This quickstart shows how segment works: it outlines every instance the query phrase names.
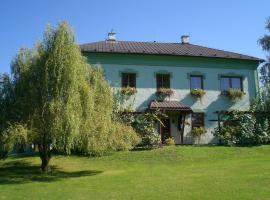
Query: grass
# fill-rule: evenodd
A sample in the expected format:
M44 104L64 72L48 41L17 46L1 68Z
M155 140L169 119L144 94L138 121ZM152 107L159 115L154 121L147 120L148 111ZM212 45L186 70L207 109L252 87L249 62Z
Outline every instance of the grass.
M163 200L170 199L217 199L221 200L225 199L232 200L230 199L259 200L270 199L270 146L250 147L199 147L185 146L173 147L175 146L148 151L119 152L109 156L95 158L91 158L72 156L68 157L62 156L57 156L52 159L51 164L53 167L53 171L51 175L41 175L39 168L39 158L34 156L30 157L11 157L4 161L0 161L0 199L81 199L108 199L127 200L132 199L136 200L143 199Z

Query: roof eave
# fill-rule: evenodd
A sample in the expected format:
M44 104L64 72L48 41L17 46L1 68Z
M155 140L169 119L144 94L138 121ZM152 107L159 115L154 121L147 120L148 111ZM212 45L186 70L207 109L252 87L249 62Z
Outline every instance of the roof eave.
M84 53L98 53L103 54L118 54L135 55L146 55L163 56L167 56L184 57L190 57L205 58L209 58L226 59L234 60L253 61L258 61L256 62L261 63L265 62L265 60L260 58L249 58L251 59L245 58L237 58L227 57L209 56L191 55L187 54L183 55L170 54L166 54L148 53L140 53L124 52L120 52L106 51L100 52L102 51L97 51L81 50Z

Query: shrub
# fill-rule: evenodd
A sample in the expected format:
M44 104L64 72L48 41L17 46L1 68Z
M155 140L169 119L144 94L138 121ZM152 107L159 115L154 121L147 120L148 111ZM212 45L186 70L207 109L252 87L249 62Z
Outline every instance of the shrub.
M223 123L220 129L216 128L214 134L219 140L221 144L230 146L237 145L254 145L263 144L269 142L270 136L268 119L264 118L260 119L255 117L255 115L251 113L245 113L238 111L234 111L229 114L227 119Z
M12 151L15 144L26 144L27 138L27 134L28 130L26 127L26 126L19 124L16 123L16 124L9 125L9 126L7 129L0 133L0 159L5 159L10 152Z
M118 120L116 121L119 121L127 125L132 127L134 129L141 139L139 144L138 145L138 146L148 148L152 148L158 146L161 142L161 138L159 134L157 133L156 128L156 122L159 121L159 115L161 115L158 111L149 113L139 113L127 112L127 110L124 111L126 112L122 112L116 113L114 114L115 122L117 118Z
M191 95L198 98L202 98L205 94L206 92L202 89L192 89L190 92Z
M192 127L191 133L194 137L198 139L198 141L196 142L200 143L201 137L205 132L205 129L202 127L194 127L193 129Z
M137 93L137 89L134 87L125 87L121 89L121 94L128 96L135 95L133 94Z
M114 150L128 150L132 149L140 142L140 138L131 126L128 126L122 123L116 123L112 126L111 137L110 141L111 143L111 149Z
M132 126L140 136L141 138L141 143L138 145L143 147L152 148L158 146L161 142L161 138L159 134L157 133L155 125L158 120L159 122L159 115L160 115L158 111L151 113L142 113L140 114L135 116L133 121L131 124Z
M243 92L239 89L229 89L226 94L231 100L233 100L242 99L242 98L244 94L244 92Z
M172 138L167 138L164 142L165 145L170 146L175 145L174 139Z
M121 95L117 92L115 93L114 94L114 103L113 116L113 120L116 121L120 122L128 126L132 126L132 127L136 132L140 138L141 139L139 144L137 145L140 147L148 148L152 148L158 146L161 142L161 138L159 133L157 132L156 127L156 123L159 122L161 117L166 117L166 115L162 113L158 110L151 112L135 113L134 110L131 105L126 105L125 103L126 99L123 99Z
M198 137L200 137L203 133L204 135L205 129L202 127L196 127L192 128L191 132L193 136Z

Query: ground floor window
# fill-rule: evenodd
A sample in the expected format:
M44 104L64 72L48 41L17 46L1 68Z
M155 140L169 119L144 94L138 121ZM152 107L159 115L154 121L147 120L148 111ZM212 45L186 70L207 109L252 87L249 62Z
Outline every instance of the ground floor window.
M197 127L197 128L200 127L204 127L204 113L192 113L191 119L192 123L192 128Z

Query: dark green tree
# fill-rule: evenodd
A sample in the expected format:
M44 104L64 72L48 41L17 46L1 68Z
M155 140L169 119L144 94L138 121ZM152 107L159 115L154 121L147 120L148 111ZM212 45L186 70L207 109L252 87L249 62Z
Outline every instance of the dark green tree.
M260 38L258 42L262 47L262 48L267 54L267 58L266 62L263 63L260 69L261 78L261 82L262 82L264 86L269 86L270 82L270 36L269 34L265 34L262 38ZM270 34L270 17L269 17L266 23L266 29Z

